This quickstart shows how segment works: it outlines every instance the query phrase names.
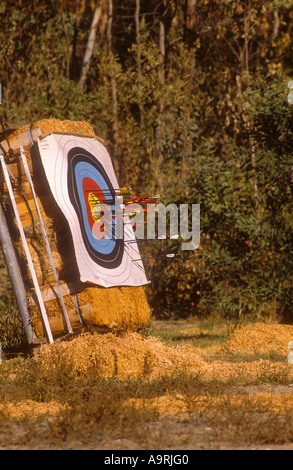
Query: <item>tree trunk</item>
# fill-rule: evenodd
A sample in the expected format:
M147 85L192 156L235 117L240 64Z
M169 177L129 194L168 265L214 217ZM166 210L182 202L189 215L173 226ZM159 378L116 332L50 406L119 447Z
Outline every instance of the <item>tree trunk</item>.
M280 20L279 15L277 10L274 10L273 15L274 13L274 20L273 37L272 35L274 41L278 36L280 27Z
M159 46L160 50L161 62L159 72L159 84L163 86L165 82L165 67L166 47L166 42L165 44L166 38L166 32L165 28L164 15L163 15L160 20L159 31ZM165 6L165 2L164 0L164 4Z
M184 22L184 41L187 45L190 48L194 47L195 37L195 14L196 0L187 0L185 1Z
M74 19L74 30L72 44L72 54L70 64L70 73L69 75L71 79L77 80L78 77L80 77L80 72L78 67L77 66L77 42L78 38L79 24L80 20L78 12L79 12L80 0L77 0L75 8Z
M111 84L112 106L112 134L111 139L113 164L117 175L119 181L120 167L117 160L116 155L116 147L118 139L118 108L117 85L115 73L115 59L113 54L112 35L113 13L113 0L108 0L108 16L107 33L107 37L108 51L109 61L111 65L110 80Z
M144 112L142 100L142 73L141 52L141 48L140 25L140 0L136 0L135 20L136 32L137 55L137 68L138 90L138 104L140 115L140 127L143 128L144 124Z
M79 82L80 89L84 89L86 82L87 76L90 66L90 62L92 57L96 36L97 29L101 16L103 4L104 0L99 0L101 1L97 3L92 22L89 35L86 49L83 61L83 64Z
M289 169L287 174L288 176L288 180L290 188L292 195L293 197L293 167Z
M161 147L161 141L164 131L164 124L163 120L164 112L164 106L163 91L165 83L165 70L166 48L166 29L165 24L166 2L168 0L163 0L163 4L164 8L160 19L159 30L159 42L160 58L161 58L158 75L158 81L161 93L160 91L158 102L158 117L156 133L156 142L155 146L156 150L156 156L158 163L158 167L161 171L158 171L158 182L159 190L162 191L163 189L163 155Z
M66 76L69 80L70 78L70 66L71 58L70 43L68 33L67 34L66 22L63 7L61 2L61 15L64 33L65 37L66 45Z

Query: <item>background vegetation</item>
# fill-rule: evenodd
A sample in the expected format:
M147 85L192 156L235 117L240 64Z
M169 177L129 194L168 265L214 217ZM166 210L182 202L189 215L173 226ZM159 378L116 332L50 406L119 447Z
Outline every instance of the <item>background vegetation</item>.
M164 202L201 203L201 246L194 252L181 252L178 242L141 243L142 256L154 256L169 252L179 252L176 262L160 258L146 264L147 275L153 281L148 293L155 315L165 318L214 315L232 318L277 316L287 321L293 319L293 285L292 197L287 172L292 167L293 113L287 102L287 84L293 74L292 30L293 26L293 2L282 0L96 0L12 0L8 2L0 0L0 77L3 91L0 112L2 131L45 118L85 120L93 125L97 134L104 138L113 159L120 185L131 187L138 194L164 194Z

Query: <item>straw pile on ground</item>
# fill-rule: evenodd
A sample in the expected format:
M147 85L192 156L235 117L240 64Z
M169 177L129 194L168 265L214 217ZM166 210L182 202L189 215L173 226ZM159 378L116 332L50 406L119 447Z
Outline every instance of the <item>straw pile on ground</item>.
M235 358L219 355L225 351L218 346L219 359L208 358L206 348L187 346L168 346L155 337L146 338L137 333L111 334L84 333L71 340L43 346L37 354L23 363L15 362L11 371L6 360L0 372L5 376L4 386L0 392L11 394L11 398L0 404L0 417L30 418L46 416L51 418L56 417L62 428L66 424L70 432L74 426L79 435L82 428L88 431L89 423L95 422L100 427L100 418L110 421L111 431L117 424L116 417L124 424L124 416L132 417L130 405L144 413L148 412L162 415L191 413L193 427L195 412L207 417L212 413L226 417L225 430L235 414L234 425L245 419L249 428L256 416L268 417L275 413L287 415L293 411L292 385L293 381L293 368L286 360L286 355L276 360L264 360L258 355L252 362L247 355L237 356L238 347L234 341ZM262 344L278 325L262 325L258 324L240 328L229 336L226 345L250 332ZM267 347L266 353L277 347L279 343L277 336ZM288 330L290 335L291 326L282 325L280 329L281 334ZM5 385L5 380L10 373L14 374ZM60 438L60 427L56 435Z
M4 158L13 177L12 181L18 209L27 239L38 281L42 291L50 324L53 334L63 334L67 332L63 317L61 305L58 298L55 279L46 250L45 242L43 238L33 198L21 164L19 146L23 145L33 181L40 209L44 223L58 277L62 288L64 287L64 300L73 329L80 329L82 325L79 320L76 307L76 294L83 320L83 325L135 331L148 326L150 317L150 308L147 301L144 288L125 287L106 289L96 286L80 283L78 270L75 260L73 245L67 222L56 204L50 191L37 153L33 151L28 135L29 128L32 135L42 137L53 132L58 132L86 136L96 136L93 127L87 122L62 121L55 119L37 121L31 126L25 126L11 134L8 139L10 145ZM28 301L31 318L37 335L44 338L45 334L38 307L33 299L34 291L31 275L28 269L28 264L15 222L11 206L7 203L6 214L14 243L20 262L20 266L28 294ZM7 188L2 184L0 191L6 194ZM3 144L7 145L7 138Z
M258 324L243 326L232 333L226 345L229 351L236 353L262 353L273 352L279 354L288 354L288 345L289 341L293 340L293 325L269 324L258 323Z
M137 333L126 333L120 336L113 333L103 335L86 333L79 336L68 342L63 342L43 347L36 358L39 370L46 374L57 367L66 370L70 369L72 374L77 376L91 372L95 374L109 377L116 376L122 378L136 378L141 377L152 379L167 375L185 372L189 374L199 374L206 380L216 379L224 382L236 376L245 382L269 375L287 375L293 378L293 368L287 361L287 339L293 327L286 325L257 325L240 328L237 332L232 333L224 345L208 348L197 348L187 345L176 347L167 346L155 337L145 338ZM283 363L274 363L269 359L258 358L252 361L247 361L246 349L242 360L235 362L225 361L225 355L233 345L234 354L243 351L242 346L245 339L247 348L249 348L248 330L251 338L255 337L263 346L262 353L269 353L273 350L277 351L283 338L286 346L279 353L284 355ZM280 334L280 338L272 333L277 326ZM208 359L209 353L206 349L210 349L212 360ZM267 341L271 331L272 336L271 341ZM217 349L218 357L214 355ZM235 338L239 339L238 344Z
M155 337L146 339L137 333L127 333L121 336L110 333L101 335L96 333L85 333L68 342L55 343L49 346L42 347L35 359L40 373L49 374L58 367L63 370L71 370L72 374L78 376L92 372L98 375L110 377L117 376L121 378L137 378L141 377L153 379L164 375L182 372L196 373L205 367L205 361L189 346L183 346L178 348L168 347Z

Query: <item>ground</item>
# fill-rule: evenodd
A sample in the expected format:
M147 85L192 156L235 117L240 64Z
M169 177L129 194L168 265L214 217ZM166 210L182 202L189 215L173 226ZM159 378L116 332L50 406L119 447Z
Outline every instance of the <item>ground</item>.
M293 339L293 326L276 323L229 324L222 321L189 319L180 321L153 321L149 329L140 333L108 334L88 333L63 343L44 346L33 358L20 355L13 358L5 356L0 367L0 449L61 449L140 450L277 449L293 449L293 365L288 363L288 342Z

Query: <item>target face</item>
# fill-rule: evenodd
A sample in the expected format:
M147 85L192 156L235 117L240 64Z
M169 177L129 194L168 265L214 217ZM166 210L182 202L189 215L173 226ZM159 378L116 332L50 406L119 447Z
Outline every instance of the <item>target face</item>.
M62 211L69 224L74 246L76 259L80 274L80 281L94 283L106 287L128 285L132 286L143 285L147 283L142 262L132 260L140 258L139 252L131 226L127 225L124 235L124 239L119 239L117 232L115 197L118 186L109 154L101 142L93 138L85 138L62 134L52 134L38 142L40 156L50 188L56 202Z
M68 152L68 189L70 198L78 217L84 244L89 254L93 260L101 266L115 268L121 264L123 257L123 250L124 244L123 240L117 240L115 228L115 191L109 179L102 166L93 155L80 147L75 147ZM97 225L102 218L100 215L105 205L111 209L111 213L107 220L108 224L107 231L100 226L98 231ZM110 232L111 239L105 235Z

